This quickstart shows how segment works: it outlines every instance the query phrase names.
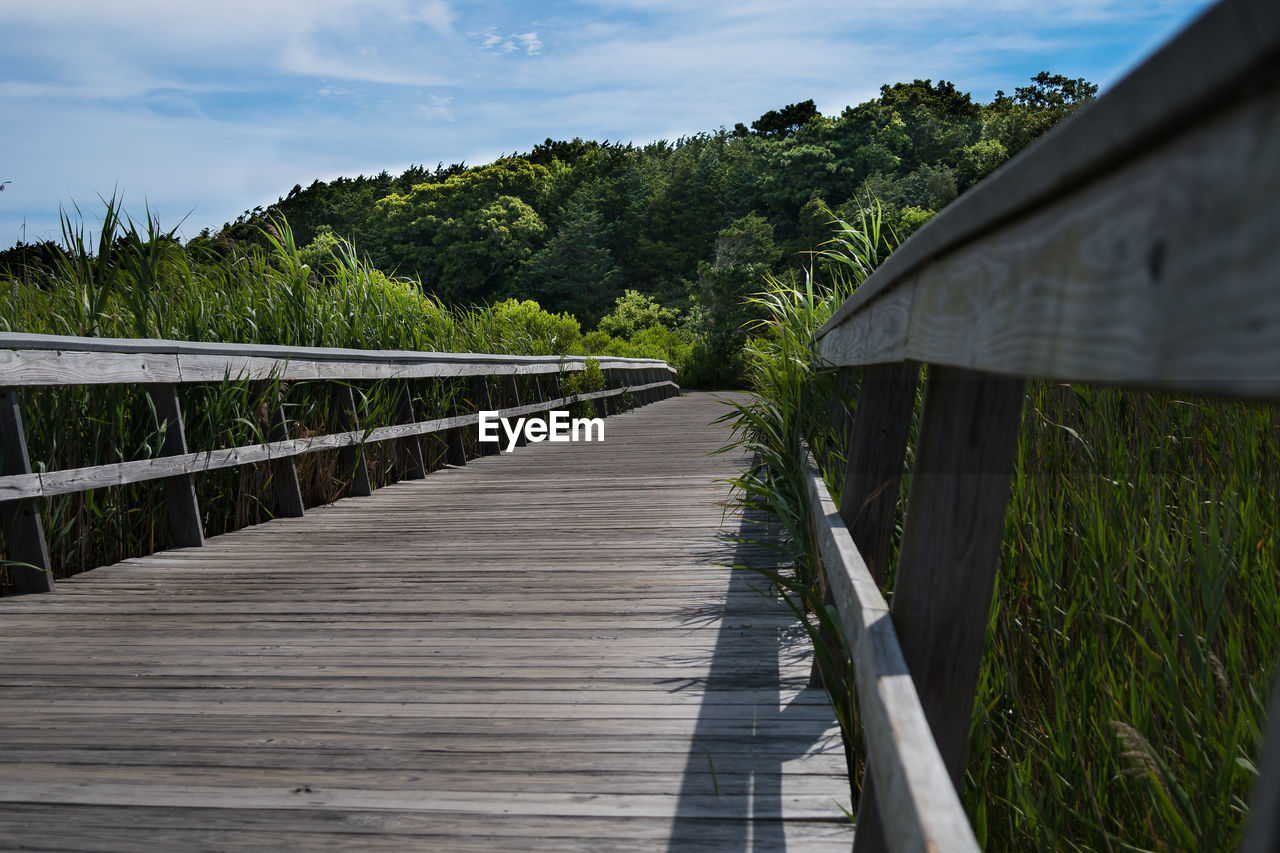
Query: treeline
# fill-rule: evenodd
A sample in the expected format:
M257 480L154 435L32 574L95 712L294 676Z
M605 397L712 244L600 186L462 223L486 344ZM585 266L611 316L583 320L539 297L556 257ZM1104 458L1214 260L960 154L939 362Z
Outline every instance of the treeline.
M287 219L303 255L318 269L348 241L372 266L393 276L415 280L426 293L454 306L490 304L509 298L531 299L552 313L568 312L587 330L596 328L630 290L629 307L651 318L650 335L681 345L687 383L706 386L732 384L740 378L744 323L753 318L743 298L760 289L762 274L783 275L828 238L834 219L855 220L871 198L883 206L883 221L903 239L954 198L1095 93L1095 85L1046 72L988 104L977 103L949 82L924 80L883 86L879 97L830 117L821 115L811 100L789 105L746 125L643 146L581 140L546 142L485 166L412 167L395 178L387 173L299 185L266 209L253 209L215 234L206 229L189 247L236 257L249 245L267 246L271 220ZM602 330L587 342L594 351L662 356ZM28 260L50 247L26 247Z

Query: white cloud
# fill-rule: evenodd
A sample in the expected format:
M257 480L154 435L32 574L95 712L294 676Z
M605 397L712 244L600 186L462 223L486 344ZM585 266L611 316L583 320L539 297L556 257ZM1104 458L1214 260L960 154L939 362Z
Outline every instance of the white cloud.
M507 35L503 35L495 28L490 28L482 32L470 34L480 39L479 44L484 49L506 54L522 50L528 55L538 55L544 45L536 32L514 33Z

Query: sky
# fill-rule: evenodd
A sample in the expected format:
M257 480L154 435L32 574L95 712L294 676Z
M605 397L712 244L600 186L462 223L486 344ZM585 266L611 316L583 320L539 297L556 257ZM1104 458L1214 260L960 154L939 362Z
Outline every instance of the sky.
M151 213L186 239L319 179L402 171L412 164L482 164L552 138L644 143L748 124L770 109L811 98L825 115L876 97L882 84L922 78L949 80L981 102L1013 89L1041 70L1091 80L1106 89L1210 4L1201 0L844 0L565 0L203 0L0 0L0 228L0 247L60 237L60 209L93 233L108 197L117 196L135 221Z

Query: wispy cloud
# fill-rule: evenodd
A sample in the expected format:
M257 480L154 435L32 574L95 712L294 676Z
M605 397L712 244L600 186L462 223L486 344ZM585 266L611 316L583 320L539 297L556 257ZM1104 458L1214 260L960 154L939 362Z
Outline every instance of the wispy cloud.
M543 43L536 32L515 33L504 35L498 32L496 28L491 28L481 33L473 33L482 48L500 53L510 53L522 50L529 55L535 55L541 52Z
M0 8L7 49L0 54L0 112L10 133L0 154L0 181L12 181L0 197L0 247L15 240L25 217L29 236L57 234L57 206L74 201L89 206L118 186L131 206L145 199L169 223L194 210L186 230L219 224L314 179L402 169L411 163L484 162L498 152L527 150L540 139L582 137L641 143L751 121L768 109L812 97L827 114L875 96L881 84L924 77L949 79L982 100L1044 69L1108 83L1210 0L1070 0L1048 5L1015 0L805 0L577 0L572 5L539 0L456 3L449 0L220 0L216 4L164 0L39 0Z

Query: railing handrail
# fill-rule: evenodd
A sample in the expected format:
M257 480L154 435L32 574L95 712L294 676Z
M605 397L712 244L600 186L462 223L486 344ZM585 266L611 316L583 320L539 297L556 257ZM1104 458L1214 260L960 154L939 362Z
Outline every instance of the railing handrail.
M301 455L334 449L349 456L353 494L369 495L373 487L360 447L369 443L396 441L404 449L411 479L427 473L419 437L443 432L451 462L464 465L468 455L462 431L479 423L481 410L494 412L496 417L545 416L579 402L590 402L598 416L665 398L678 390L670 365L659 359L582 356L538 356L362 350L0 333L0 520L17 592L39 592L52 590L51 566L36 501L40 498L163 479L169 524L177 546L202 546L204 533L192 476L205 472L260 462L273 464L279 514L300 516L305 508L294 459ZM156 457L70 469L33 471L27 452L20 401L21 389L34 386L109 385L142 383L164 428L162 449ZM267 409L269 437L257 444L188 451L177 388L181 383L326 382L337 395L338 431L292 439L279 385ZM418 420L408 379L471 379L476 412L458 412L455 402L447 416ZM350 381L393 381L397 404L392 424L361 429ZM559 376L585 370L590 359L605 374L605 389L564 394ZM493 401L488 378L500 379L500 401ZM523 377L527 399L522 401L518 378Z
M989 613L1026 377L1280 401L1280 6L1272 0L1222 0L1105 94L966 193L890 255L815 335L818 357L841 369L863 368L838 516L820 478L811 478L812 517L823 548L824 571L854 656L870 762L854 850L972 849L970 836L946 838L930 831L918 805L940 784L955 786L963 776L973 698ZM922 364L930 365L894 582L893 626L932 735L924 745L887 737L878 715L876 641L859 619L880 606L886 559ZM1244 846L1254 852L1274 849L1280 833L1280 686L1278 679ZM901 771L910 754L933 770L913 777ZM846 545L837 546L841 518L852 532ZM918 703L907 701L903 713L911 720Z
M603 369L662 369L673 375L675 371L663 360L609 356L542 356L355 349L87 337L0 332L0 386L177 382L218 382L228 377L246 379L317 380L401 379L490 375L530 375L582 369L591 358Z

